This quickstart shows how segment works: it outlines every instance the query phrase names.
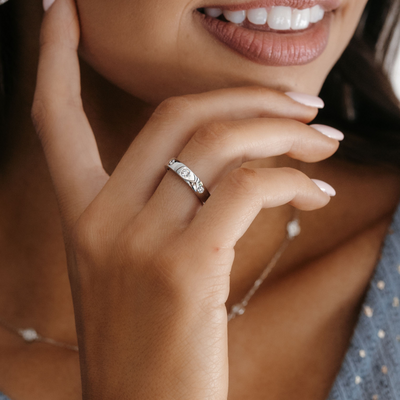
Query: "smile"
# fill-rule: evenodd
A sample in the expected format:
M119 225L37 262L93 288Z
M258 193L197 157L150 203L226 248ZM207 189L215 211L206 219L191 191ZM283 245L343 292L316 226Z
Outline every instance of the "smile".
M308 63L322 54L328 42L331 22L333 15L333 11L339 7L340 0L268 0L263 2L219 6L205 7L196 10L196 14L208 32L228 47L250 60L265 65L279 66L300 65Z
M210 17L217 18L223 15L226 20L237 24L241 24L246 20L252 24L257 25L263 25L267 24L270 29L275 30L300 30L308 28L311 23L316 23L323 19L325 12L319 4L313 7L300 10L285 6L274 6L268 9L266 8L255 8L247 10L232 11L228 10L223 10L219 8L205 8L204 13Z

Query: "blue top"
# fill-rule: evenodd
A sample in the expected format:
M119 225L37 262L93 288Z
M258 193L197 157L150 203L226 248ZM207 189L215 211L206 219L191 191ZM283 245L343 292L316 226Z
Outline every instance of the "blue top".
M393 217L391 228L384 241L382 257L377 265L356 324L355 329L340 370L332 387L331 392L327 400L400 400L400 244L400 203ZM12 400L7 397L0 393L0 400Z

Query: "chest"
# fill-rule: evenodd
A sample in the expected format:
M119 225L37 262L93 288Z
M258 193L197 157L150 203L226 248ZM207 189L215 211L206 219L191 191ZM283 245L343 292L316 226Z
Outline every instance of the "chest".
M21 342L20 338L2 329L0 333L0 373L0 390L9 396L11 400L78 400L82 398L79 361L78 356L75 352L71 352L44 344L34 343L27 345Z
M295 271L274 281L266 282L262 291L253 298L244 315L230 322L229 334L230 382L229 400L259 400L263 399L280 400L323 400L327 398L341 365L358 318L363 300L380 254L381 245L392 219L387 218L323 257L308 263Z

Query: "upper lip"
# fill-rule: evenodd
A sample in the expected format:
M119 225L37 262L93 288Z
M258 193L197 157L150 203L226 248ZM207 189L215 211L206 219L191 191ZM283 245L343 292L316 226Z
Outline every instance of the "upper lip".
M219 8L223 10L235 11L252 9L259 8L269 8L273 6L285 6L297 9L304 9L313 7L319 5L327 12L332 11L338 8L341 4L341 0L257 0L238 4L237 3L227 4L219 4L205 5L201 8Z

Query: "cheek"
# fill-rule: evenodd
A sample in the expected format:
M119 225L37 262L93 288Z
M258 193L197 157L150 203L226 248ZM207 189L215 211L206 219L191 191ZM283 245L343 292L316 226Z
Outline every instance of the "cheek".
M340 55L343 51L349 42L355 31L367 2L367 0L348 0L343 7L338 10L336 18L334 37L336 38L336 45L334 51Z
M168 81L173 81L178 74L176 66L178 42L179 20L178 16L184 6L177 1L153 0L137 0L133 1L119 0L77 0L81 24L81 41L80 56L98 72L113 83L132 94L149 102L158 101L153 97L162 97L172 89L168 85ZM151 86L160 93L156 96L152 96L149 92Z

